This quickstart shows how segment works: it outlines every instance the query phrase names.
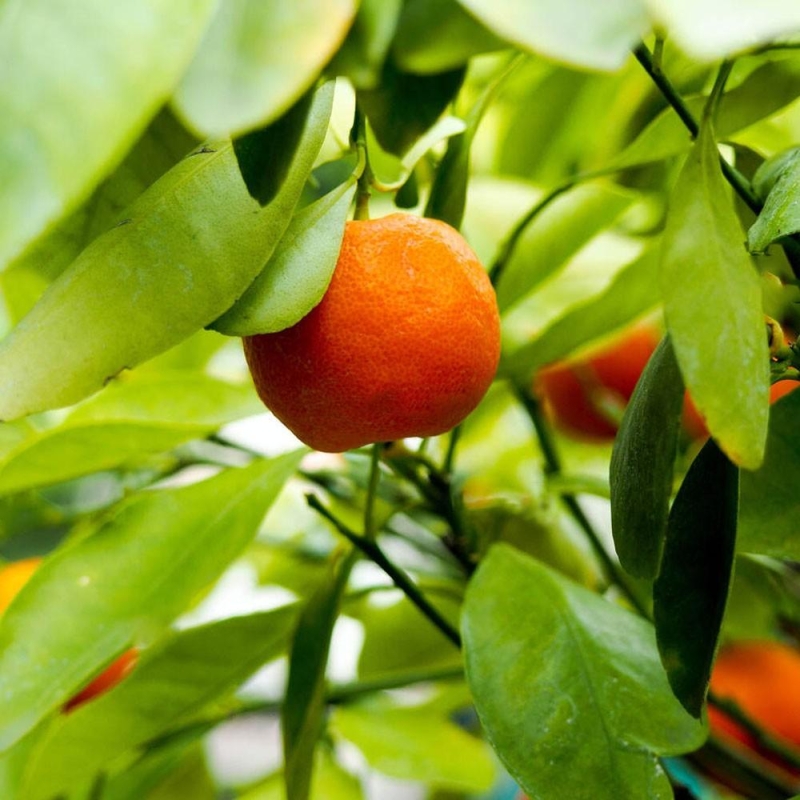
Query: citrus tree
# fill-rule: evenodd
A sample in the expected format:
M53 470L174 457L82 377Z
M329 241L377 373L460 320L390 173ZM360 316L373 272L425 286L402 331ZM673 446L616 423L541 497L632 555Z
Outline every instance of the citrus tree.
M5 0L0 15L0 557L0 797L9 800L136 800L416 798L532 798L536 800L753 797L786 799L800 790L800 545L795 488L800 480L800 352L793 341L800 326L800 7L795 0L272 0L80 0ZM243 731L257 757L249 765L237 746Z

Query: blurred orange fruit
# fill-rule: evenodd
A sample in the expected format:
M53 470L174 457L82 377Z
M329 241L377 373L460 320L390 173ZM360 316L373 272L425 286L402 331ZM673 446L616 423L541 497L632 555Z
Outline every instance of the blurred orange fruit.
M64 708L65 712L71 710L108 690L121 681L134 666L137 660L138 654L134 648L124 653L69 701ZM10 563L0 570L0 616L5 611L17 594L29 580L41 563L41 558L30 558Z
M445 223L406 214L394 214L379 219L348 222L333 278L321 302L297 324L283 331L244 338L244 350L256 388L265 405L302 441L319 451L338 452L367 444L414 436L431 436L446 432L462 421L479 403L494 378L500 354L500 323L495 294L484 269L461 235Z

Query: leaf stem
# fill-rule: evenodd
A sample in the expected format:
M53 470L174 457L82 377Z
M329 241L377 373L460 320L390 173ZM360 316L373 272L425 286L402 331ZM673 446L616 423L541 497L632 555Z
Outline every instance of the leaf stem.
M371 192L371 185L373 177L369 162L366 139L366 118L357 103L354 114L354 120L350 135L352 146L356 149L358 160L356 169L357 183L354 218L358 220L369 220L369 203Z
M415 584L399 569L391 562L376 542L368 540L352 531L326 508L315 495L309 494L306 498L309 506L330 522L336 530L362 552L388 575L393 582L407 597L455 646L460 648L461 640L458 632L424 596Z

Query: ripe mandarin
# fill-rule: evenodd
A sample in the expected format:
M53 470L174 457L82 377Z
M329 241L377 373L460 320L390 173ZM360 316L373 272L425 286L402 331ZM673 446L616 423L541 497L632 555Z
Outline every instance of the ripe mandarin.
M65 704L64 710L69 711L99 695L108 690L121 681L134 666L137 660L138 654L135 648L124 653L100 674ZM0 570L0 617L17 594L21 590L41 564L41 559L35 557L10 563Z
M320 451L338 452L372 443L408 437L438 435L457 425L476 407L494 378L500 354L500 322L494 291L480 262L459 233L443 222L406 214L394 214L380 219L348 221L333 278L321 302L297 324L283 331L244 338L244 350L256 388L265 405L306 444Z

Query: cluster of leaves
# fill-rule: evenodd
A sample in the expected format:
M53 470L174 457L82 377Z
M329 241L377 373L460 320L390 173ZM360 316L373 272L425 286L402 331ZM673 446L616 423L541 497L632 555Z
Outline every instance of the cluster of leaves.
M433 799L486 792L504 768L532 798L665 798L701 764L707 684L721 638L775 636L798 625L794 475L800 473L796 391L769 410L769 377L797 376L795 351L767 341L764 312L797 331L799 57L789 34L800 30L800 8L789 0L766 1L732 12L724 0L293 0L150 0L134 3L11 0L0 14L4 83L0 98L0 258L0 552L5 559L45 554L43 565L0 621L0 797L25 800L215 797L219 793L200 745L221 723L246 715L282 715L284 766L253 784L223 787L242 800L362 797L365 770L423 784ZM242 445L233 424L262 410L244 372L236 337L286 328L304 316L325 293L357 187L371 181L375 213L394 204L459 226L490 268L503 318L504 346L498 382L459 434L325 460ZM614 449L555 438L530 389L536 370L663 308L667 332L631 402ZM291 591L290 603L197 624L187 617L238 558L256 570L261 583ZM141 653L135 671L104 696L66 715L59 710L79 688L132 645ZM335 628L342 617L357 621L364 636L352 684L325 681ZM791 794L786 781L712 744L717 774L730 771L759 798ZM289 678L280 701L237 691L260 666L286 656ZM714 437L699 452L678 433L683 390L688 389ZM388 692L421 683L428 691Z

